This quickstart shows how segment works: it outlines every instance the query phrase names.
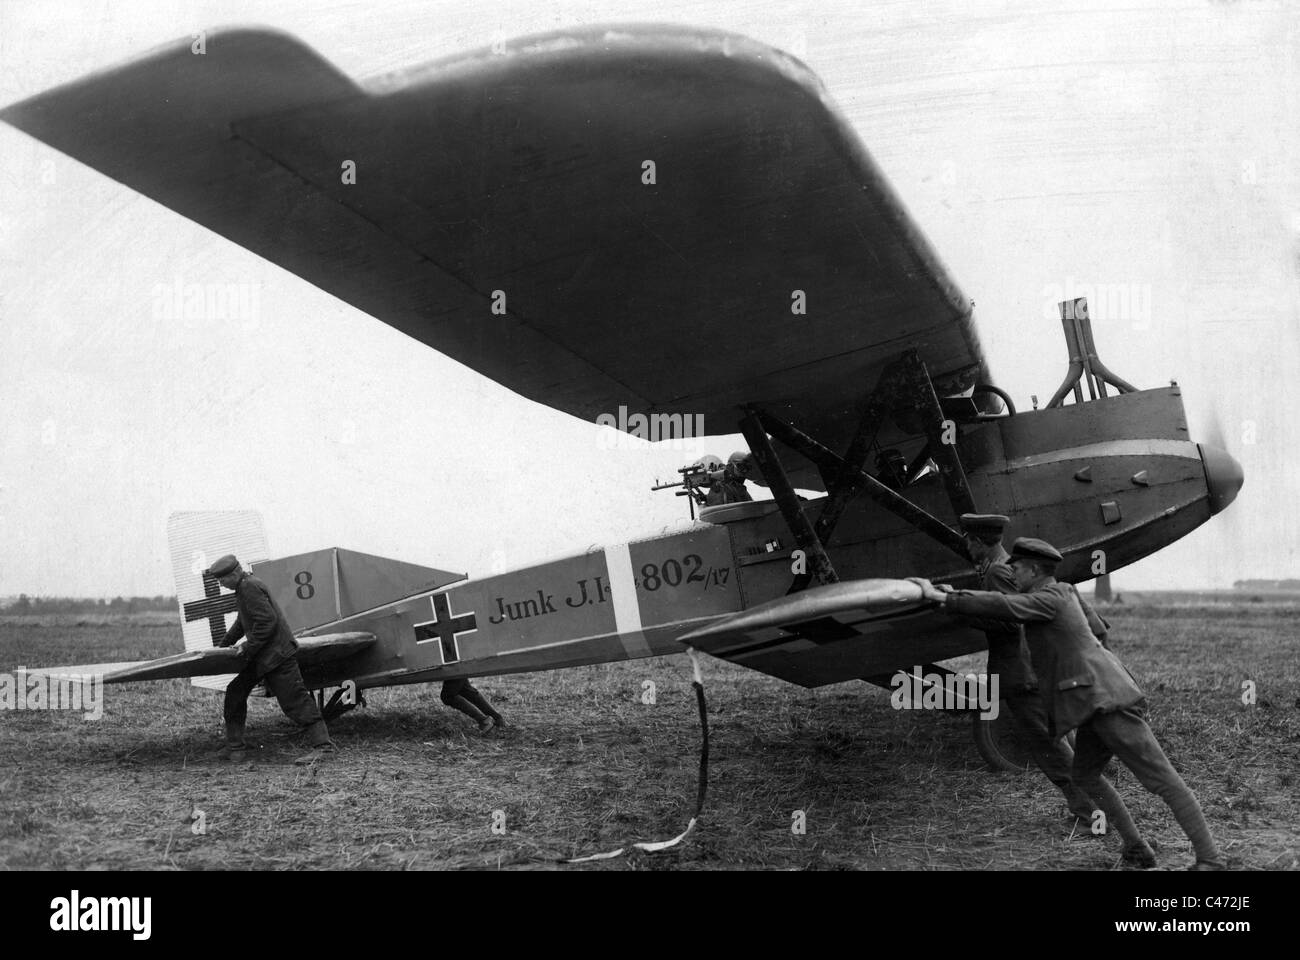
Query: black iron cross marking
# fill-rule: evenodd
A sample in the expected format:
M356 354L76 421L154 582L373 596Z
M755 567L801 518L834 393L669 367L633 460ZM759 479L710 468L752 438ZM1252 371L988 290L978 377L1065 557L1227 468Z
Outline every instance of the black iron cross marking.
M831 617L828 616L792 624L782 627L789 632L819 645L852 638L859 636L860 632Z
M222 594L217 579L205 571L202 575L205 599L187 603L183 607L185 621L190 622L202 619L208 619L213 645L220 646L226 635L225 614L237 610L235 593Z
M818 645L827 644L860 636L859 631L828 616L780 626L781 633L776 637L757 641L740 646L726 649L720 654L728 659L738 655L746 655L781 646L798 639L806 639Z
M414 624L416 640L416 644L439 640L443 663L459 662L458 635L477 631L476 618L473 612L457 616L452 615L446 594L436 594L431 599L435 620Z

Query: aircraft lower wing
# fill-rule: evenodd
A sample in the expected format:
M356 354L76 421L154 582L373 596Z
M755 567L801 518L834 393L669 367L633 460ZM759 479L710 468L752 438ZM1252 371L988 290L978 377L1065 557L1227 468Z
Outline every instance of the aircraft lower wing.
M104 684L231 674L239 672L247 662L246 658L232 648L214 648L188 651L165 657L147 661L36 668L26 669L27 676L41 676L78 681L97 676L101 677ZM300 667L305 668L351 656L369 647L377 641L374 634L362 632L348 632L299 639L298 659Z
M982 632L964 626L922 598L920 587L907 581L888 579L860 579L821 586L764 603L726 617L679 637L680 642L709 654L809 688L888 673L977 651L987 646Z

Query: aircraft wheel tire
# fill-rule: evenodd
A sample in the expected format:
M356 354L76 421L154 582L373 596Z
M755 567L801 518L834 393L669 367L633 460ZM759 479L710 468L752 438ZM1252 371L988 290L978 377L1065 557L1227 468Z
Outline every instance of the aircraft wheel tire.
M1000 710L996 718L984 719L977 713L972 714L974 723L973 732L976 747L980 755L992 770L1021 774L1033 764L1032 758L1028 750L1020 743L1015 726L1008 711Z
M1034 765L1030 751L1020 741L1019 735L1008 710L1000 710L997 719L985 720L977 713L972 714L974 723L973 732L976 748L991 770L1015 773L1021 773ZM1070 731L1065 738L1068 745L1073 749L1076 731ZM1113 779L1114 761L1107 768L1106 776Z
M333 721L345 714L356 708L360 704L345 704L341 702L331 704L327 704L321 711L322 718L328 723Z

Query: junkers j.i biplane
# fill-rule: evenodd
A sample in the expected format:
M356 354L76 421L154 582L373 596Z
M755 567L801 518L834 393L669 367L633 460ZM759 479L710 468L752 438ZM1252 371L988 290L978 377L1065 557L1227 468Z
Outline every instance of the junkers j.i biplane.
M706 507L691 527L477 580L334 549L255 565L304 634L303 674L317 690L352 681L359 688L564 667L698 649L806 687L870 678L981 649L983 637L931 609L905 575L961 583L971 572L954 518L966 510L1009 514L1013 533L1046 538L1066 556L1060 575L1073 582L1118 569L1183 536L1233 501L1243 477L1228 453L1190 439L1178 386L1136 390L1098 360L1084 303L1062 304L1070 371L1045 408L1019 412L992 381L966 298L814 75L795 58L736 35L663 27L611 27L537 36L359 85L291 37L255 29L210 33L199 56L189 40L6 108L0 118L528 398L589 421L623 407L669 423L702 416L707 434L743 433L771 499ZM232 608L215 583L201 583L202 559L249 543L180 517L175 544L190 653L108 669L107 681L230 673L234 653L209 648Z

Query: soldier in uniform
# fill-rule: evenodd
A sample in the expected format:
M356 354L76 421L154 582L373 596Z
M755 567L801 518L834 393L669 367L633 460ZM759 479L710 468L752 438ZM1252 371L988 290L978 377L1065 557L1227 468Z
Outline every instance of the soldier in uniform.
M488 700L465 678L453 678L443 682L440 697L442 703L464 713L476 723L480 732L485 733L495 728L504 729L508 726L503 717L496 711Z
M208 571L226 588L234 591L238 616L219 646L228 647L233 644L246 658L245 665L226 688L224 704L226 735L225 755L232 761L243 760L248 747L244 738L248 697L259 680L276 697L282 710L293 721L306 728L312 751L294 762L309 763L333 754L336 750L317 705L304 683L296 659L298 647L283 613L263 582L245 573L233 555L225 555L212 564Z
M953 616L1025 623L1025 638L1046 705L1051 737L1077 730L1071 780L1093 798L1122 837L1124 862L1143 867L1155 866L1155 854L1141 836L1121 798L1100 773L1112 755L1118 758L1148 790L1162 798L1192 843L1196 858L1192 870L1218 870L1226 868L1194 794L1175 770L1144 719L1146 701L1143 693L1120 660L1095 637L1071 585L1057 582L1054 575L1062 556L1053 546L1039 539L1021 538L1014 542L1010 558L1019 593L1012 595L983 591L941 591L925 580L918 580L927 599L938 601Z
M706 505L711 506L721 504L752 501L752 497L746 488L745 481L754 471L751 454L741 451L733 453L721 469L709 472L709 476L713 482L706 496Z
M1075 817L1090 822L1094 807L1090 797L1069 780L1074 753L1062 738L1050 736L1047 711L1032 668L1022 625L992 620L984 626L988 643L987 674L999 676L999 691L1020 740L1027 747L1040 770L1064 795L1070 812ZM1009 594L1018 593L1015 577L1007 563L1008 555L1002 545L1003 531L1009 520L1006 516L989 514L963 514L960 519L968 551L976 567L982 590Z

